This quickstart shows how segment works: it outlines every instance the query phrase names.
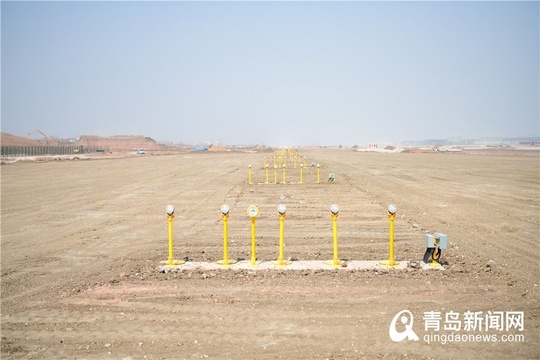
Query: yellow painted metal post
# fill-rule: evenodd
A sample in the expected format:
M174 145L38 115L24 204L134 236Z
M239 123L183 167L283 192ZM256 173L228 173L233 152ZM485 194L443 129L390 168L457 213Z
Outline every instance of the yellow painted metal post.
M303 184L303 164L300 164L300 179L299 183L302 184Z
M252 184L252 168L251 163L248 167L248 184Z
M265 184L269 184L269 171L268 166L269 168L268 164L265 164L265 168L266 174Z
M223 260L220 260L216 262L224 267L228 267L236 263L236 260L229 260L228 253L228 219L229 215L227 212L226 214L222 213L222 217L224 225L223 230L223 245L224 251Z
M223 234L224 242L224 252L223 265L227 265L229 264L228 253L228 215L222 215L224 226L224 236Z
M394 248L394 230L395 214L397 207L393 204L389 206L388 217L390 221L389 246L389 259L387 260L380 261L380 264L384 265L388 268L395 268L399 266L399 262L395 261Z
M336 268L338 268L342 267L342 263L339 259L338 254L338 246L337 225L337 221L338 213L332 213L331 216L332 216L333 226L333 259L331 260L325 261L326 264Z
M255 205L250 205L247 209L247 213L250 218L251 218L251 263L248 267L253 268L258 267L256 260L256 218L259 214L259 210L257 206Z
M320 166L321 165L317 164L317 184L321 183L320 182Z
M166 266L172 267L173 266L177 265L181 265L185 263L185 261L181 260L174 260L174 256L173 251L174 253L173 226L173 222L174 214L171 212L171 213L166 215L168 215L168 247L169 245L168 254L168 259L169 260L165 261Z
M388 216L390 220L390 235L389 261L389 265L393 266L394 264L395 266L394 246L394 229L395 215L393 214L388 214Z
M252 216L251 221L251 262L250 267L257 267L256 260L256 218Z
M278 259L273 263L278 267L284 267L291 264L292 262L288 260L284 260L284 228L285 210L285 206L281 204L278 208L278 212L280 224L279 231L279 246Z
M286 166L284 163L282 169L283 169L282 176L283 174L282 183L282 184L286 184Z
M168 242L169 246L168 265L170 266L174 265L174 262L173 257L174 259L173 250L174 245L173 240L173 221L174 215L168 215Z
M274 165L274 184L277 184L277 165Z
M284 222L285 214L280 214L279 217L279 226L280 224L279 231L279 252L278 257L279 265L283 265L284 249Z
M338 255L338 246L337 225L337 219L338 215L336 214L332 214L333 228L333 266L341 266L341 263L339 262Z

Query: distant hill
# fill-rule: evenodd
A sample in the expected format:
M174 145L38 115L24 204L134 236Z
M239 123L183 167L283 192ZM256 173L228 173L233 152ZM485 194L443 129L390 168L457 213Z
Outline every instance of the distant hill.
M75 145L86 147L94 147L106 149L109 151L130 151L138 149L153 150L160 150L164 147L150 137L138 136L130 136L122 135L105 137L89 135L82 135L79 140Z
M69 146L81 146L86 147L101 148L108 151L119 152L132 151L137 149L154 150L162 150L168 146L158 144L156 141L149 137L141 136L131 136L125 135L102 137L103 136L82 135L77 142L73 142L69 143ZM3 132L1 132L1 146L41 146L54 145L52 144L48 144L44 141L35 140L22 137Z
M0 132L1 136L0 142L1 146L42 146L47 145L46 143L38 140L34 140L18 136L3 132Z

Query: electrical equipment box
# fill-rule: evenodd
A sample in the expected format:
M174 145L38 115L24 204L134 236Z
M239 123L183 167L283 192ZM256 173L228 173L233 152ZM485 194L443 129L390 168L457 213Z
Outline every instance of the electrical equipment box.
M425 234L425 244L427 248L434 248L447 249L447 245L448 243L447 239L447 235L442 233L435 233L433 234Z

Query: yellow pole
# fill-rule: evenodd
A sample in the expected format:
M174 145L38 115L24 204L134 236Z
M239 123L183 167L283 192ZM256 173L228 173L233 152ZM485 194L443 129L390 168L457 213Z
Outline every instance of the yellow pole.
M280 241L279 252L279 261L280 265L283 264L284 250L284 220L285 216L284 214L282 215L280 214L280 235L279 243Z
M228 213L226 214L222 214L222 218L224 222L223 233L224 255L222 260L216 262L224 267L228 267L231 265L235 264L237 262L234 260L229 260L228 253L228 217L229 217Z
M265 184L269 184L269 173L268 164L265 164L266 177Z
M256 260L256 226L255 221L256 223L256 218L252 216L251 221L251 263L250 267L257 267Z
M339 259L338 254L338 246L337 225L337 221L338 213L332 213L331 216L332 216L333 226L333 259L331 260L325 261L326 264L337 268L342 267L342 263Z
M286 184L286 166L287 165L283 164L283 175L282 184Z
M174 265L173 254L173 223L172 219L174 218L174 215L168 215L168 234L169 246L168 265L170 266Z
M284 249L284 219L285 215L280 213L279 218L280 223L279 234L279 248L278 261L278 265L283 265Z
M277 165L274 165L274 184L277 184Z
M390 240L389 259L389 265L392 266L396 265L394 255L394 225L395 215L393 214L388 214L388 216L390 220Z
M229 264L228 253L228 215L222 215L223 220L224 224L224 252L223 265L227 265Z
M300 179L299 183L302 184L303 182L303 164L300 164Z
M248 184L252 184L252 168L251 163L248 168Z
M387 215L390 221L389 238L389 259L387 260L380 261L379 263L383 265L386 265L387 268L394 268L398 266L399 262L395 261L394 250L394 227L395 215L395 211L393 212L389 212L388 215Z
M332 214L333 226L333 251L334 249L333 256L333 265L336 266L341 266L341 263L339 262L338 255L338 247L337 226L337 219L338 215L336 214Z
M278 267L283 267L291 264L293 262L286 260L284 260L284 228L285 210L285 206L281 204L279 208L278 206L278 212L280 224L279 231L279 245L278 260L273 263ZM283 210L280 210L281 207L283 207Z
M318 163L317 166L317 183L320 183L320 167Z
M168 243L169 247L168 256L168 260L161 263L165 263L167 267L168 266L171 267L175 265L181 265L185 263L185 261L183 260L174 260L173 247L174 249L173 230L173 222L174 214L168 214Z

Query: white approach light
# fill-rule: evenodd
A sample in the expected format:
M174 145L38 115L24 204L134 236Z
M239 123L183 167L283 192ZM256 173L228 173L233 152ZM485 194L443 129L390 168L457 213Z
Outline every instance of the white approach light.
M220 209L221 209L221 211L223 215L227 215L228 214L230 209L228 205L227 204L223 204Z
M254 218L259 214L259 210L257 206L256 205L252 205L247 208L247 213L249 217Z
M394 204L390 204L388 207L388 212L392 215L394 215L397 211L397 206Z
M286 206L284 204L280 204L278 207L278 212L283 215L284 214L286 213Z
M334 205L331 205L330 209L333 214L337 214L339 211L339 206L336 204L332 204Z
M173 205L168 205L166 208L166 212L169 216L174 214L174 210L175 210Z

